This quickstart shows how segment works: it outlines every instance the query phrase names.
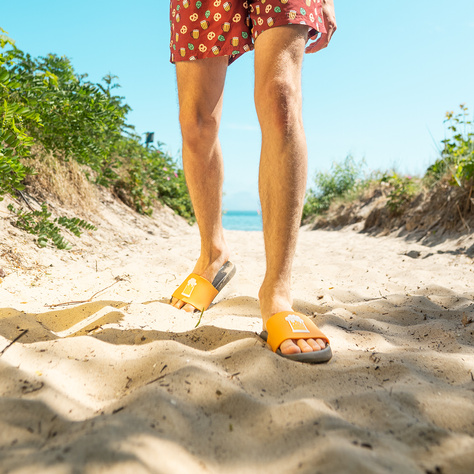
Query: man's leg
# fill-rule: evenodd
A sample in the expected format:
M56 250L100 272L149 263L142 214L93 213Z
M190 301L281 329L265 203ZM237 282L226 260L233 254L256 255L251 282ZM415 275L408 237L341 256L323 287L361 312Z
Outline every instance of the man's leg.
M268 30L259 35L255 44L255 104L262 132L262 147L259 177L259 186L262 209L263 227L266 256L266 273L259 295L263 324L274 314L281 311L292 311L292 301L290 293L291 270L301 218L306 186L307 172L307 151L302 119L301 70L308 29L301 25L287 25ZM323 340L302 339L297 341L287 340L281 344L280 349L285 354L289 354L319 350L326 346Z
M229 57L218 57L201 60L181 62L176 63L181 128L183 140L183 166L201 237L201 253L193 271L212 282L219 269L229 259L229 251L224 238L221 218L222 210L223 162L218 133L222 110L224 85ZM174 298L171 305L190 311L195 311L192 306Z

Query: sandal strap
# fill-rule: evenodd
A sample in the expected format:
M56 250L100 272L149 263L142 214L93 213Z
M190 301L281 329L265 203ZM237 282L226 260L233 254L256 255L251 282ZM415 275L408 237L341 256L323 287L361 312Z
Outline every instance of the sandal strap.
M285 339L322 339L329 345L329 340L311 320L306 316L300 313L285 311L274 315L267 321L266 326L268 337L267 342L275 353Z
M217 295L218 291L209 281L197 274L191 273L175 291L172 296L191 305L195 308L200 311L206 310Z

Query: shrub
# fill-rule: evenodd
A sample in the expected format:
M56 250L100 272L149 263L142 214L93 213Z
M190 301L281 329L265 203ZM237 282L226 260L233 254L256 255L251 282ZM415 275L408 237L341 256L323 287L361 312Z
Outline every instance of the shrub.
M418 187L410 176L401 176L394 172L383 175L380 181L387 183L391 186L391 188L386 205L393 215L400 215L406 207L413 199L418 189Z
M3 195L24 189L22 182L26 175L33 173L32 169L24 165L21 160L29 156L29 150L33 142L32 138L27 134L25 122L30 122L40 124L40 120L38 114L32 110L24 100L15 93L19 85L14 76L9 71L7 67L16 49L13 40L4 34L4 30L0 28L0 46L2 50L7 44L14 48L8 52L0 52L0 201Z
M25 124L31 137L42 143L45 148L54 152L59 152L67 159L73 158L82 164L86 164L96 172L97 182L107 185L115 175L113 171L116 164L111 157L117 142L121 139L125 126L125 117L130 108L122 103L122 98L113 96L110 91L118 85L113 82L115 78L111 76L103 77L104 85L91 83L84 80L86 76L76 75L68 59L51 54L45 57L35 58L16 48L9 52L9 60L6 64L8 73L15 81L15 88L11 90L21 102L27 104L40 117L41 125L31 122Z
M118 87L115 76L106 75L100 84L94 84L86 80L87 76L76 74L68 58L50 54L45 57L33 58L16 47L13 41L5 35L0 35L0 46L3 51L0 56L0 195L23 189L22 182L25 176L34 171L24 164L29 155L29 148L34 142L53 152L58 159L73 159L87 167L86 175L100 185L122 189L129 195L131 204L138 212L151 214L153 201L159 200L189 220L193 220L193 212L183 173L172 158L157 147L145 148L131 126L126 124L126 116L130 108L121 98L111 92Z
M362 161L357 163L351 155L348 155L342 164L334 162L329 172L318 172L315 177L315 189L310 189L307 194L303 210L303 220L309 216L322 214L329 209L331 203L337 198L342 197L355 190L362 185L363 169L366 164Z
M179 169L172 157L160 149L161 144L147 148L139 143L140 136L132 135L130 137L122 139L116 147L117 159L120 164L119 177L114 183L115 191L124 191L130 198L132 206L140 213L151 215L153 202L158 200L167 205L180 215L192 222L194 215L185 180L183 171Z
M446 173L450 173L451 180L451 184L461 186L462 183L473 179L474 175L474 134L472 130L472 121L468 119L468 109L465 104L461 104L459 113L455 115L454 112L447 112L445 122L448 124L447 129L450 136L442 141L444 146L441 152L441 156L433 165L428 168L426 175L427 179L435 180L436 181L442 178Z

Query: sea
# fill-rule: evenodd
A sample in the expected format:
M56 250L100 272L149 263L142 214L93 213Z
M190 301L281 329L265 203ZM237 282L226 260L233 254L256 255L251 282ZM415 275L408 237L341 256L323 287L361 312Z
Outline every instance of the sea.
M224 211L222 218L223 225L224 229L231 230L254 231L262 231L262 221L261 214L256 211L233 211Z

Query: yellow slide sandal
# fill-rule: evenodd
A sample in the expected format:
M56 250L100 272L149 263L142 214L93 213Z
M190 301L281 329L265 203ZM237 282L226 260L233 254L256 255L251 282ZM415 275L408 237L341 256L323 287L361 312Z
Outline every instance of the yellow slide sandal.
M332 351L329 344L329 340L309 318L301 313L284 311L274 315L266 322L267 331L263 331L260 335L270 346L274 352L281 356L292 360L309 363L320 363L329 361L332 357ZM279 348L281 344L284 340L291 339L295 340L300 339L321 339L327 343L326 348L318 351L314 351L306 353L290 354L282 354Z
M195 273L191 273L175 291L172 296L193 306L198 311L202 311L207 309L217 295L230 280L234 275L236 271L235 265L228 260L220 269L212 283Z

